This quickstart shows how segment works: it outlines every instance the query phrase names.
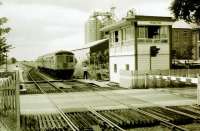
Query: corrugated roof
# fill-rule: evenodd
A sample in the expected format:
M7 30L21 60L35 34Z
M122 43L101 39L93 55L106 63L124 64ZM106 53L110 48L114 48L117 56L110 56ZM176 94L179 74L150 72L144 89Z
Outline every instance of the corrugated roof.
M96 41L92 42L91 42L82 46L81 48L74 49L71 51L74 51L84 49L90 48L94 46L98 45L104 42L108 41L108 39L103 39L99 40Z
M181 20L174 22L174 24L172 26L172 28L176 28L187 29L191 29L200 28L200 26L199 26L196 24L192 23L188 23L183 20Z

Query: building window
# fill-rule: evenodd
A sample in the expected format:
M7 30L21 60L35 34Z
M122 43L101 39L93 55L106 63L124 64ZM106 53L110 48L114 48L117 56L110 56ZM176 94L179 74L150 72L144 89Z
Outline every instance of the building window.
M159 33L160 35L160 26L148 26L148 38L152 38L150 39L156 38L160 38Z
M118 42L119 40L119 33L120 32L116 31L114 33L115 42Z
M187 37L188 33L187 31L184 31L183 36L186 37Z
M168 38L168 26L161 26L160 29L160 38Z
M124 65L126 66L126 70L129 71L129 64Z
M123 35L123 29L121 29L120 32L120 39L122 45L123 43L123 38L124 40Z
M146 28L144 26L140 26L138 29L138 37L141 38L146 38Z
M199 48L198 52L199 54L198 55L200 59L200 45Z
M138 29L138 38L144 38L153 39L168 38L168 27L166 26L139 26Z
M117 73L117 64L114 64L114 72Z
M122 40L124 40L125 42L126 38L126 28L124 28L123 30L122 28L122 32L123 36L122 34Z
M175 31L174 36L174 38L176 42L179 41L179 32L177 31Z
M132 31L131 27L127 27L126 30L125 35L126 33L126 38L124 39L128 40L131 40L132 38Z
M200 40L200 29L198 33L199 37L199 42Z

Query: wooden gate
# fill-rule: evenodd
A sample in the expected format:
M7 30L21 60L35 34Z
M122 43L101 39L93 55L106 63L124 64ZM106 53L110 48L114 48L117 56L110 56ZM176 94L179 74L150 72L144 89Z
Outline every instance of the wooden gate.
M0 75L1 76L0 79L0 122L2 126L3 124L4 130L13 131L19 131L20 123L20 119L19 114L20 116L19 105L20 107L19 100L19 92L17 88L17 84L18 74L17 72L8 72L10 73L1 72Z

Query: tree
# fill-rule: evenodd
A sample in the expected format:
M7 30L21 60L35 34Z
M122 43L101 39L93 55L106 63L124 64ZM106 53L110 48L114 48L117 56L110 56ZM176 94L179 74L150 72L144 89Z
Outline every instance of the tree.
M7 23L8 19L4 17L3 17L1 18L0 19L0 64L4 64L4 60L6 59L7 55L7 53L9 49L11 46L12 45L8 45L7 42L5 35L12 29L8 27L4 27L4 24Z
M97 56L98 66L103 63L103 55L101 51L100 50L97 54Z
M104 62L105 64L109 63L109 49L105 49L103 53L104 57Z
M193 22L200 23L200 0L174 0L170 8L170 9L174 15L176 19L183 19L187 21L188 22Z
M95 66L97 62L97 55L94 51L91 55L90 60L90 64L93 64Z
M12 57L11 60L12 65L13 64L17 62L16 58Z

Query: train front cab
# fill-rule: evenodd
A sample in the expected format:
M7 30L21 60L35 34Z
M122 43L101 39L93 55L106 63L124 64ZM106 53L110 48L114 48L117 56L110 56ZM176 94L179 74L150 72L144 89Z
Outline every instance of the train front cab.
M56 53L56 59L55 57L56 63L56 70L55 75L61 78L65 79L69 79L73 76L74 70L74 69L76 62L74 56L74 54L70 52L58 52L60 53Z

